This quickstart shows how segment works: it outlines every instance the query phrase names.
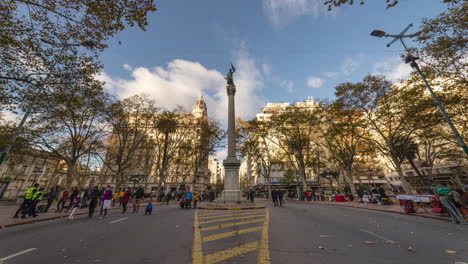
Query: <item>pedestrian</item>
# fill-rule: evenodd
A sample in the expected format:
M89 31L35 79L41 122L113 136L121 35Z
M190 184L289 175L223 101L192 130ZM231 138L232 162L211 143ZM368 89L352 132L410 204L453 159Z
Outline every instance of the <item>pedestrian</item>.
M375 200L373 201L379 205L381 205L380 194L378 190L374 187L374 189L373 187L371 191L372 195L372 199Z
M152 203L153 199L150 199L145 209L145 215L151 215L152 213L153 206Z
M142 200L144 197L145 192L144 194L143 186L140 185L133 195L132 194L133 202L133 213L138 213L139 211L140 204Z
M125 191L123 196L121 200L122 202L122 208L123 206L122 214L126 212L127 208L127 205L132 195L132 193L130 187L127 187L127 190Z
M70 194L68 190L64 190L60 199L57 204L57 207L56 212L62 212L65 206L65 204L69 198Z
M44 210L44 212L48 212L48 210L52 204L57 198L59 195L60 191L59 189L60 187L58 185L56 186L50 190L47 196L47 204Z
M363 197L364 193L362 189L363 188L358 188L357 193L357 194L359 198L359 202L362 203L363 203Z
M193 193L189 190L185 195L184 200L185 198L185 208L189 209L188 208L190 207L191 209L192 205Z
M389 203L388 197L385 192L385 189L380 185L378 189L378 191L380 195L381 200L384 205L388 205Z
M166 198L166 205L169 205L170 199L171 201L172 194L173 193L169 191L166 195L165 200Z
M104 192L102 196L102 209L100 213L100 219L107 217L108 208L109 210L111 207L112 199L113 195L112 193L111 186L109 185L107 185L107 187Z
M81 208L83 208L87 206L87 202L89 199L93 189L92 188L90 185L84 192L80 207Z
M73 216L76 210L76 209L81 207L81 200L80 196L77 196L74 200L72 205L72 209L70 214L68 218L70 220L74 219L74 216Z
M14 218L18 218L20 211L22 214L22 218L25 218L25 214L24 212L29 210L30 205L34 194L37 190L39 186L39 184L37 183L35 184L27 190L24 196L23 202L21 204L19 208L16 212L14 216Z
M66 210L65 212L67 213L72 207L73 205L74 199L78 196L80 192L78 188L79 187L75 187L73 190L71 195L70 196L70 201L69 205Z
M275 207L278 206L278 193L276 189L273 189L271 192L272 199Z
M215 192L213 188L211 188L209 192L209 202L212 203L215 199Z
M119 192L117 191L113 194L112 201L112 207L114 207L117 199L118 199L119 195Z
M282 206L284 205L284 201L283 192L280 190L278 190L278 198L279 206L283 207Z
M251 202L253 203L255 198L255 193L254 189L250 189L249 197Z
M126 188L122 188L121 192L119 194L119 199L118 197L119 201L119 207L122 207L122 199L124 195L126 190L124 189Z
M101 193L98 187L99 186L95 186L93 190L92 190L90 195L89 212L88 217L90 218L93 216L95 209L97 206L101 196Z
M39 188L39 190L35 192L31 201L30 207L29 210L29 216L37 217L36 208L38 204L42 199L44 194L42 191L45 189L43 188ZM22 217L23 219L25 214L25 212Z
M193 209L196 209L197 207L197 203L199 199L199 195L198 192L194 192L193 197Z

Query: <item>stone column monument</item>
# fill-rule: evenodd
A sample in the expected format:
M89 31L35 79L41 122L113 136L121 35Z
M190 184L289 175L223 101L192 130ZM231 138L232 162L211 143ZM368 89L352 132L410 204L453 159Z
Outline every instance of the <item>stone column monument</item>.
M235 70L234 66L231 63L231 67L225 78L227 81L228 109L228 156L223 162L225 173L224 186L224 190L221 197L217 202L232 203L240 203L242 199L242 194L240 190L239 177L239 169L241 162L237 159L236 155L235 120L235 99L236 87L233 80L233 74Z

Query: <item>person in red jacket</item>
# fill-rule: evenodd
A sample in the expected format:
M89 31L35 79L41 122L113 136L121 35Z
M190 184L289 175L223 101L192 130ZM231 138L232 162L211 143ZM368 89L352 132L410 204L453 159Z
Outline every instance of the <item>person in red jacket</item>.
M127 209L127 204L129 201L132 195L132 193L130 187L127 187L127 188L123 196L121 201L122 203L123 210L122 213L125 213Z
M66 203L69 198L70 194L68 190L65 190L62 194L62 196L57 204L57 208L56 212L62 212L64 208L65 203Z

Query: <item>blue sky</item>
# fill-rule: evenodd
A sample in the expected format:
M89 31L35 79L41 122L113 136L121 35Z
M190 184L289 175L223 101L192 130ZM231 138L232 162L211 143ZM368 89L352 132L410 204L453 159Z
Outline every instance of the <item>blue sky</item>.
M224 76L232 60L237 69L235 80L238 90L236 106L238 115L244 119L251 119L266 102L291 102L305 99L309 96L316 98L333 97L334 87L344 81L360 81L367 73L383 73L393 80L404 78L409 74L410 68L398 59L404 49L397 43L389 49L384 45L391 39L380 39L369 36L371 29L381 29L391 33L398 33L411 22L415 25L414 32L423 17L434 17L446 7L437 0L402 0L395 8L387 9L384 0L370 0L363 6L345 6L330 12L321 4L322 0L210 0L197 1L181 0L161 0L156 2L159 11L150 14L148 30L144 32L138 29L128 29L109 43L110 47L103 53L104 71L100 78L106 82L109 89L122 98L139 93L148 93L156 99L159 105L170 109L178 103L189 111L199 94L205 95L209 110L209 115L225 123L227 106Z

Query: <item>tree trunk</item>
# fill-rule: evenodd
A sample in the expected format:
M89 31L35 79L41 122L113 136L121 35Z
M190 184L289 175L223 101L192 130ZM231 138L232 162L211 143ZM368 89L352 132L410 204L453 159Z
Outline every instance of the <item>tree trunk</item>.
M308 190L309 190L307 183L306 178L305 168L301 168L299 171L301 179L302 179L303 185L303 190L304 192Z
M402 184L403 190L408 194L414 194L415 192L413 188L411 186L407 181L403 173L401 166L401 164L395 164L397 173L398 173L400 180Z
M66 187L69 188L72 186L72 185L76 175L76 170L75 163L71 162L67 162L67 170Z
M352 170L353 169L349 168L345 170L345 178L349 181L349 185L351 190L352 195L356 197L357 197L357 194L356 187L355 187L352 175Z

